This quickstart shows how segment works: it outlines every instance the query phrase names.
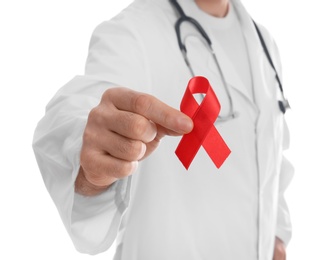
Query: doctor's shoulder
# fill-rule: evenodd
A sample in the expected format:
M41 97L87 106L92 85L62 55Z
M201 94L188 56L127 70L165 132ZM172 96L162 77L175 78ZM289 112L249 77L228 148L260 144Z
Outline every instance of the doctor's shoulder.
M94 31L103 30L107 30L112 33L126 34L131 32L140 31L142 30L144 26L150 26L153 20L157 19L157 10L160 10L155 5L146 3L146 1L135 1L128 6L110 19L104 21L95 27Z

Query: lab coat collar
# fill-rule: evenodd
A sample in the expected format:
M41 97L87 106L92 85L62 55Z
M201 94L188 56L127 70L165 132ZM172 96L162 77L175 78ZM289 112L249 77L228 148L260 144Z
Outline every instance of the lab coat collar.
M240 78L237 72L232 63L221 47L218 42L212 41L212 46L216 54L227 83L229 87L237 91L243 95L252 106L256 109L255 99L251 93L249 93L248 89ZM251 19L249 15L242 4L239 0L231 0L232 3L241 25L247 46L249 59L250 64L252 65L254 59L257 54L257 50L259 49L259 42L252 23ZM216 66L212 60L209 64L210 69L216 71ZM253 84L255 88L254 79L252 79ZM253 78L254 76L255 73L251 73ZM251 69L253 72L253 68L251 65Z
M239 18L242 29L247 45L249 60L251 68L252 74L252 78L254 93L254 101L259 111L258 127L264 125L271 118L269 117L271 109L275 109L273 106L277 104L275 94L277 87L269 87L273 80L276 83L275 77L271 76L273 72L268 61L264 52L261 44L258 35L251 17L247 12L242 4L239 0L232 0Z
M228 86L242 94L249 102L258 113L258 122L257 120L258 127L263 127L270 118L270 112L275 109L275 104L277 104L275 94L277 86L274 88L270 86L275 79L272 75L272 70L269 64L260 42L258 35L251 17L246 10L240 0L231 0L236 13L239 19L240 23L247 47L251 71L254 94L249 93L243 82L240 78L229 59L219 46L217 42L213 42L213 48L216 53L225 77ZM213 63L209 66L212 67Z
M251 67L252 77L252 82L255 94L253 96L244 85L232 63L217 42L212 39L212 45L213 49L216 54L228 86L243 95L256 111L257 107L264 108L264 101L257 103L257 95L264 96L263 92L259 95L259 91L264 91L262 75L263 72L262 67L263 63L267 62L264 55L265 55L262 48L252 20L250 16L240 0L230 0L239 19L247 46L249 61ZM171 5L168 0L156 0L152 2L163 4L170 9ZM186 12L188 2L193 2L196 0L183 0L185 1L178 0ZM210 60L208 64L209 69L216 73L216 65L213 60ZM210 36L212 34L208 28L207 32ZM194 15L190 14L188 15L192 16Z

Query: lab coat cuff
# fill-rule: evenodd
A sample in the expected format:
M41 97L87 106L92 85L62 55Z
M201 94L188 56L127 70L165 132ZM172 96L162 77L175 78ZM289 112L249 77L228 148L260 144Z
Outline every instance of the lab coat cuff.
M127 207L128 199L126 199L126 195L128 188L128 180L120 180L116 182L105 192L97 196L89 197L83 196L75 192L75 183L80 167L80 154L82 143L82 137L86 122L86 118L82 117L74 123L76 127L72 135L67 138L63 147L63 154L70 154L74 156L66 157L72 167L72 173L70 179L70 190L66 197L67 203L69 200L70 208L70 214L67 216L68 220L65 224L76 250L82 253L94 255L103 252L109 248L113 243L117 234L121 218L123 213Z
M282 239L282 241L286 247L287 247L290 241L292 234L290 230L285 230L282 228L277 228L276 231L276 237L278 237L281 241Z
M71 236L74 243L75 247L79 252L94 255L106 251L113 243L117 235L123 215L129 204L130 192L131 176L127 177L127 178L119 180L112 184L108 190L96 196L88 197L75 193L71 221Z

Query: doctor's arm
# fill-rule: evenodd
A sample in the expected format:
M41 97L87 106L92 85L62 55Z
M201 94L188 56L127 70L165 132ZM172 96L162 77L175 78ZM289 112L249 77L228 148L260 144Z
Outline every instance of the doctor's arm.
M284 194L293 177L294 169L291 163L287 160L285 156L283 156L280 173L279 180L278 204L277 211L277 221L275 243L273 260L286 260L286 247L291 239L292 231L290 216L287 204L285 199ZM289 146L289 130L284 119L284 126L283 149L286 150Z
M117 235L122 216L128 207L130 195L131 176L128 176L136 163L125 163L117 164L113 163L109 166L102 152L111 149L109 142L114 143L117 138L107 137L104 128L112 130L122 118L112 113L112 109L121 116L124 106L133 104L134 108L124 114L124 118L130 119L119 131L124 131L133 125L135 129L138 124L143 125L144 133L139 133L139 138L145 143L154 138L155 133L159 133L158 139L165 134L176 134L184 124L176 119L171 121L163 111L151 119L159 123L154 125L149 121L133 114L133 110L146 110L143 115L151 117L149 113L151 106L164 106L148 95L136 94L140 92L149 92L149 85L144 50L141 45L141 41L130 23L124 25L123 18L102 23L95 30L91 39L85 74L74 78L59 90L47 105L45 114L38 124L34 133L33 148L44 182L57 208L61 218L77 250L83 253L96 254L107 250L112 244ZM134 151L123 155L134 161L144 153L142 142L131 142L125 140L124 145L118 144L120 151L128 149L126 143L134 147ZM112 101L112 95L119 96L128 95L133 101L128 104L122 104ZM175 110L165 106L161 109L168 114L177 115ZM88 175L88 179L78 179L76 186L79 193L75 192L75 183L77 176L84 177ZM114 170L108 175L97 173L105 171L107 167ZM115 90L115 86L126 86L134 91L123 89ZM105 122L110 116L115 123L110 125ZM98 176L104 176L105 184L98 180ZM95 196L83 196L88 192L99 195ZM91 141L97 135L103 138ZM102 165L95 160L104 161ZM99 151L99 145L105 146ZM152 148L147 148L147 154ZM79 166L85 166L86 171ZM102 107L110 107L110 110ZM183 118L183 114L177 113ZM113 172L118 173L115 177Z
M287 246L291 238L292 232L292 228L289 210L285 198L285 193L293 177L294 173L294 167L284 154L282 156L282 161L280 169L279 183L278 200L278 209L276 233L277 238L278 238ZM285 118L286 114L283 117L283 139L282 146L283 152L289 149L290 145L290 134L288 126ZM277 45L274 40L272 40L274 51L275 49L275 54L273 58L276 62L277 70L281 80L282 80L282 69L281 60ZM276 241L276 244L280 241Z
M277 225L276 232L276 236L283 241L284 244L287 245L291 239L292 231L291 221L289 211L285 197L285 192L291 181L293 177L294 173L294 169L292 165L287 158L283 156L280 173L279 182L278 205ZM286 123L284 120L284 127L283 148L284 150L288 149L289 145L289 131Z

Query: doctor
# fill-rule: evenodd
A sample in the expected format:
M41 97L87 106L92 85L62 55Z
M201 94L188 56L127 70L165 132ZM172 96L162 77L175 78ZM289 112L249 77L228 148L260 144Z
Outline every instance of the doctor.
M103 23L96 28L91 39L85 74L74 78L58 91L47 107L45 116L38 124L34 136L33 147L44 180L76 249L83 253L96 254L107 250L117 237L115 260L196 260L200 259L247 260L285 260L285 248L291 238L291 226L287 206L283 195L293 175L293 169L282 153L289 145L289 135L283 114L280 110L277 101L281 93L275 79L275 74L266 57L251 19L239 0L184 0L179 2L185 14L197 20L209 35L220 66L215 63L206 43L196 29L190 24L181 25L181 38L187 49L188 58L195 75L203 75L209 80L221 104L221 116L234 115L225 120L217 119L215 126L232 151L220 169L216 168L204 149L200 149L187 172L174 153L182 135L191 132L194 124L189 117L179 111L179 105L188 82L192 75L179 49L174 28L178 15L174 6L167 0L137 0L111 20ZM263 27L259 26L277 70L281 74L281 67L276 45L268 32Z

